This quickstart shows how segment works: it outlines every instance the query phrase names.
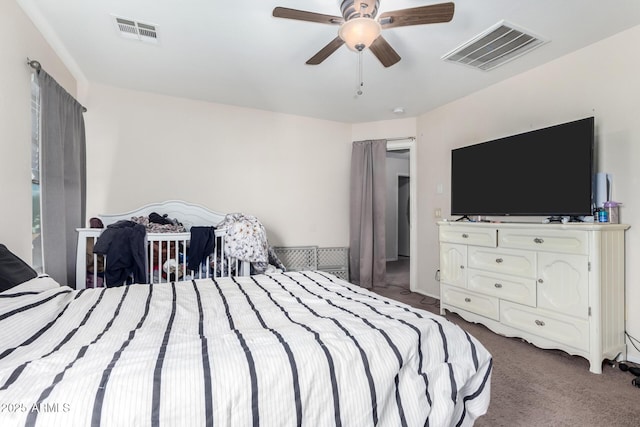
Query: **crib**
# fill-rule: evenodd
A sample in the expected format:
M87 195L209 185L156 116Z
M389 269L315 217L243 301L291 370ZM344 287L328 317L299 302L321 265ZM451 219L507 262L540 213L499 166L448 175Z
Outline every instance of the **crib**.
M184 251L189 245L191 235L189 231L192 226L217 226L226 215L201 206L178 200L170 200L165 202L149 204L128 212L116 214L103 214L98 216L105 227L121 220L129 220L133 217L143 217L155 212L173 218L177 218L187 231L183 232L164 232L160 233L150 232L146 233L146 270L147 282L151 284L167 283L176 280L199 279L213 277L221 277L234 275L245 276L250 274L250 264L224 255L226 229L215 229L215 250L201 265L197 271L188 270L184 257ZM103 228L77 228L78 235L76 265L76 289L83 289L87 287L98 287L106 285L101 274L109 263L106 256L94 254L87 250L93 247L104 230Z

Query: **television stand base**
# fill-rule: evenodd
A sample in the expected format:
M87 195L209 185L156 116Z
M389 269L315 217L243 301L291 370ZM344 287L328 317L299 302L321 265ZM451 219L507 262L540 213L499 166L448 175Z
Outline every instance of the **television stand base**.
M551 216L542 221L545 223L558 223L577 222L584 222L580 217L576 216Z

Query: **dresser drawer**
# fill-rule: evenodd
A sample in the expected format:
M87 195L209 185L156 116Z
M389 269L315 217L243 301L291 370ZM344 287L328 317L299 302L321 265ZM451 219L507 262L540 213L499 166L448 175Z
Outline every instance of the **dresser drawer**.
M463 244L490 247L497 247L497 229L489 227L457 226L439 226L439 238L440 242L460 243Z
M524 306L518 305L505 301L500 301L500 315L501 323L540 337L546 339L551 340L564 346L568 346L585 351L589 349L589 326L588 321L579 320L565 316L545 312Z
M522 251L507 249L494 249L479 247L473 247L469 246L468 251L467 264L469 268L473 268L505 274L515 275L530 278L535 278L536 272L536 253L531 251Z
M534 278L526 278L472 269L467 269L468 281L468 288L469 290L496 297L502 299L527 305L532 307L536 307L536 282Z
M455 287L441 284L441 303L448 304L479 315L499 321L499 302L497 298L478 294Z
M579 254L588 254L588 234L586 231L574 230L562 230L524 229L519 230L501 229L498 234L499 247L521 249Z

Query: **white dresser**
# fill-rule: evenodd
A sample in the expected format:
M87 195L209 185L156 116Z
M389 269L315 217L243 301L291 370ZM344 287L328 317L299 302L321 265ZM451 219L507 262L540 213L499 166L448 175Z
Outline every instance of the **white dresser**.
M618 224L578 223L557 224L439 222L441 314L447 310L457 313L467 320L483 324L495 332L508 336L520 337L539 347L558 349L584 357L590 362L590 372L601 373L603 359L626 359L625 335L624 234L629 225Z

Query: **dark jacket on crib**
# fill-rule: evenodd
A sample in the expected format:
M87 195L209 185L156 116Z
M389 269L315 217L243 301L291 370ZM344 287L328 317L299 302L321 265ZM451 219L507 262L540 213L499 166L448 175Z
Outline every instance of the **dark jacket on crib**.
M148 283L145 251L146 229L144 225L126 220L122 220L108 226L101 234L94 246L94 253L106 255L105 277L106 287L119 286L126 282L131 283L131 276L134 283Z
M190 243L188 255L188 261L187 266L190 271L198 271L201 265L206 259L206 257L213 253L215 248L215 227L211 226L192 226L190 230Z

